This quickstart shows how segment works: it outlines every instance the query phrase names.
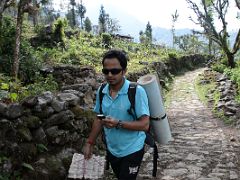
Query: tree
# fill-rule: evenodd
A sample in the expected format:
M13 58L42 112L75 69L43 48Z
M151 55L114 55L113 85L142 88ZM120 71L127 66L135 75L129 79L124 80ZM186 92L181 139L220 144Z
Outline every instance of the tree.
M147 39L147 41L150 45L152 42L152 28L150 24L150 22L148 22L146 26L145 34Z
M240 8L240 1L239 0L235 0L236 4L236 5L238 8L239 10Z
M48 1L45 2L47 3L42 3L39 15L40 21L44 24L50 24L55 21L58 17L58 15L56 15L54 9L52 0L48 0Z
M140 43L145 43L146 41L146 37L143 31L141 30L139 33L139 39Z
M98 21L99 23L99 30L100 34L103 33L107 32L107 23L108 13L107 15L104 9L103 5L101 5L100 12L98 20L100 21Z
M178 11L177 13L177 9L173 15L172 13L172 39L173 43L172 46L174 49L175 37L175 24L179 16Z
M194 23L199 25L204 29L204 33L206 36L208 38L215 42L222 49L226 56L228 60L228 66L232 68L234 68L235 67L234 56L236 54L240 47L240 28L238 29L238 33L235 40L232 50L229 44L229 35L227 31L227 27L226 16L229 5L229 1L227 0L201 0L201 8L204 10L200 10L200 9L199 5L198 5L191 0L186 0L190 7L195 13L197 16L197 22L192 19L190 16L190 18ZM218 17L222 25L222 28L219 32L214 25L214 17ZM239 0L235 0L236 4L239 5Z
M71 11L72 26L73 27L77 26L76 25L76 19L75 8L76 4L75 0L70 0L70 5L72 6Z
M83 30L83 19L85 18L86 8L82 3L82 0L81 1L81 2L79 6L78 7L78 12L80 16L80 26Z
M38 10L38 7L32 5L32 1L30 0L19 0L18 7L17 17L16 32L16 36L14 52L14 56L12 72L13 77L17 80L19 69L19 55L20 51L21 35L22 28L23 18L24 13L26 12L31 14Z
M180 36L176 36L175 39L175 44L178 45L179 49L183 50L184 52L191 53L205 53L206 51L206 44L203 42L199 40L199 36L196 35L193 30L193 34L187 34Z
M85 31L90 32L91 32L92 28L92 24L89 18L87 16L84 22Z
M118 20L110 18L108 14L107 15L106 17L107 21L107 32L111 34L119 32L121 27L120 28L119 21Z
M3 13L8 7L12 6L15 2L15 0L1 0L0 3L0 30L1 32L2 22L2 17Z
M30 18L32 18L33 24L34 26L38 25L39 14L40 6L43 6L50 3L52 0L32 0L32 2L33 6L38 8L39 9L35 11L30 14L29 15Z

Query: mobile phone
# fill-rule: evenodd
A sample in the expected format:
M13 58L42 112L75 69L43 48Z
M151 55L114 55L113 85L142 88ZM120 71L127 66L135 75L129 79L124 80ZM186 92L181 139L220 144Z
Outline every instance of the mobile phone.
M98 114L97 117L101 120L105 118L105 115L101 114Z

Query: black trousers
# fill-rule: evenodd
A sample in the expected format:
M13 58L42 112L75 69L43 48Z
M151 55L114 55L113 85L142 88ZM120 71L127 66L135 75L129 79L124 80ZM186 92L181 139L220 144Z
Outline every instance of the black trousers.
M113 171L118 179L119 180L135 180L139 171L139 170L142 160L144 153L144 148L142 148L142 149L136 152L121 158L116 157L113 155L108 151L107 152L107 156L108 160L110 163L113 170Z

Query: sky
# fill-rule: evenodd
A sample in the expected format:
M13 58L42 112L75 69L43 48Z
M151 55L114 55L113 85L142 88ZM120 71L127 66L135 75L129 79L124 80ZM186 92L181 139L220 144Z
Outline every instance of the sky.
M189 20L189 16L196 17L193 11L189 7L186 0L164 0L166 1L158 0L82 0L83 4L87 10L86 16L88 16L88 12L92 9L96 9L97 6L99 15L100 6L103 5L107 13L108 13L107 7L114 7L119 9L125 13L134 17L145 24L149 21L152 26L156 26L171 29L172 23L172 13L173 15L177 9L179 16L177 21L175 24L176 29L186 28L195 29L200 29L198 25L197 27L193 22ZM237 30L240 26L240 20L236 18L237 14L239 11L235 5L234 0L230 0L230 7L228 13L227 19L228 25L228 30ZM216 25L219 26L219 23L216 22ZM200 0L192 0L196 2ZM80 2L80 0L75 1ZM111 18L111 14L109 13L109 14Z

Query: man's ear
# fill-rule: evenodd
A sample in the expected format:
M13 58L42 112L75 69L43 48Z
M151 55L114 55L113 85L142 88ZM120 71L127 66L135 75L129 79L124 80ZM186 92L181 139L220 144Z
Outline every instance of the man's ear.
M127 71L127 67L126 69L122 70L123 75L125 75Z

